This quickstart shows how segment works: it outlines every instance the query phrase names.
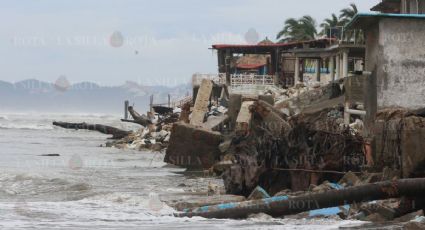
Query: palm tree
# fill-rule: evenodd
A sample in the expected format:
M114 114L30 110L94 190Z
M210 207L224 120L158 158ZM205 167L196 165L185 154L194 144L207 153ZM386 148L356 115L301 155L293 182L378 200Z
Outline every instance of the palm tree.
M322 27L322 32L321 30L320 35L326 35L328 38L329 32L328 34L329 29L339 26L341 24L339 18L334 14L332 14L330 18L325 19L323 23L320 24L321 29Z
M358 12L357 6L353 3L352 4L351 2L350 7L342 9L340 12L340 14L339 18L341 22L341 25L345 26L346 25L351 21ZM359 41L363 41L363 32L361 31L351 30L353 31L346 31L345 34L345 40L346 38L349 42L350 41L354 40L354 42Z
M342 9L340 12L340 16L339 16L342 25L346 25L349 21L351 21L358 12L357 6L353 3L352 4L351 2L350 7Z
M316 21L310 16L306 15L298 19L290 18L285 21L285 25L283 29L277 34L277 39L279 39L279 42L285 42L305 40L311 40L315 38L317 34L316 25Z

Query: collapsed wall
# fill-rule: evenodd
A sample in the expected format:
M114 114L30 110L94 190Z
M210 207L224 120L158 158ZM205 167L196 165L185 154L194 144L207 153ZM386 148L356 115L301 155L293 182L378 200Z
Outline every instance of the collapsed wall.
M381 169L385 167L388 167L399 172L400 176L405 178L410 177L420 177L425 176L425 154L423 154L423 149L425 138L425 114L412 112L401 109L386 109L378 112L374 126L375 144L376 148L374 158L375 160L374 165L376 169Z
M295 191L305 190L312 184L318 184L326 180L337 181L343 176L338 173L332 173L332 171L340 172L359 171L364 161L363 141L360 135L353 135L349 128L340 126L337 120L342 117L342 107L331 109L325 109L319 112L311 114L301 114L286 120L280 115L271 109L264 107L265 103L258 101L251 109L253 118L251 132L246 136L238 136L234 137L232 146L226 153L234 156L235 162L222 173L227 193L247 195L258 185L262 187L272 194L285 189L291 189ZM274 116L276 118L272 120L266 119Z

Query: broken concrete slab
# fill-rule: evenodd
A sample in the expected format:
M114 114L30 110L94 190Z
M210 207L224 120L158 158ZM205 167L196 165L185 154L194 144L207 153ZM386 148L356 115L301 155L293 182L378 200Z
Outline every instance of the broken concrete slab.
M228 121L229 117L230 116L224 115L220 115L218 116L210 116L208 117L206 122L202 124L202 127L209 130L218 131L220 130L220 126L221 127Z
M425 155L422 153L425 146L425 118L414 116L406 116L407 112L403 111L393 111L388 111L380 112L378 120L374 123L374 133L376 149L374 152L374 160L376 168L381 169L385 167L389 167L393 169L400 169L402 178L413 177L420 177L425 175Z
M411 221L403 225L403 229L408 230L421 230L425 229L425 223L423 223L415 221Z
M272 132L273 136L279 136L283 134L286 138L289 133L289 132L292 128L291 127L285 119L286 115L277 110L272 106L266 102L260 100L260 101L255 102L253 108L256 113L261 116L263 125L265 125L267 130L269 130Z
M419 210L419 211L409 213L400 217L394 219L394 221L401 222L407 222L413 220L417 217L420 216L424 216L424 212L423 210Z
M342 185L344 185L344 187L349 186L354 186L359 184L360 183L360 179L353 173L354 172L348 171L338 183Z
M218 147L224 138L220 133L203 129L189 124L181 123L174 123L169 141L169 145L166 151L166 155L164 161L168 163L192 169L193 168L210 168L213 164L219 160L221 153Z
M273 96L271 95L260 95L259 94L258 99L266 102L271 105L274 105L275 101Z
M237 133L244 134L248 133L248 132L250 128L251 119L252 115L250 111L250 106L254 104L254 101L244 101L241 106L236 121L236 127L235 129Z
M213 85L213 82L209 80L205 79L203 79L197 95L192 115L190 122L190 124L197 126L201 126L204 121L205 115L208 110L208 107L211 94Z
M313 88L309 90L299 90L299 93L296 93L291 97L287 99L276 102L275 107L279 110L287 109L290 111L291 115L296 114L302 111L306 108L310 106L314 106L320 103L325 102L338 97L342 95L342 92L340 88L339 84L333 83L317 88Z

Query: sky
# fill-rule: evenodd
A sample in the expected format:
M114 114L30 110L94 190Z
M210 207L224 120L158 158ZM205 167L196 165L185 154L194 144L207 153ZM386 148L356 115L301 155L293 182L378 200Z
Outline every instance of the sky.
M333 13L338 14L340 10L353 2L357 5L360 12L368 11L379 0L299 0L295 1L285 0L218 0L212 1L200 0L25 0L0 0L0 80L14 82L32 78L52 82L63 76L73 83L90 81L105 86L123 85L128 80L144 85L161 85L172 86L189 82L193 73L217 73L217 56L210 48L212 44L232 43L246 43L245 35L249 30L258 32L260 41L266 37L273 41L287 18L293 17L298 18L304 15L312 15L319 24Z

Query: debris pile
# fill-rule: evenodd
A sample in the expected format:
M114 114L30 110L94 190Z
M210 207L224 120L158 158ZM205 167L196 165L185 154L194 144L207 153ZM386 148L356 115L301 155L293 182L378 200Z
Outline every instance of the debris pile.
M425 170L425 157L421 147L425 138L425 110L409 111L394 108L377 111L373 127L365 127L362 115L344 116L344 90L338 82L326 85L314 84L299 84L287 89L268 88L260 95L229 94L228 89L209 80L203 78L193 102L187 102L176 108L156 106L145 115L140 115L131 106L127 108L133 119L123 121L136 123L144 126L137 131L131 132L98 125L55 123L63 127L94 130L113 135L113 141L106 143L110 147L160 151L166 148L165 162L192 170L200 170L223 177L225 196L217 197L216 193L219 189L213 186L207 190L210 198L190 203L178 202L174 205L181 211L177 216L200 216L218 218L243 218L262 213L272 216L286 216L295 214L300 217L333 216L344 219L356 219L376 222L394 220L409 226L424 226L423 212L425 201L421 196L425 190ZM373 152L371 142L362 135L373 130ZM364 110L363 105L353 105L352 109Z
M301 114L287 119L261 106L263 103L255 103L252 107L253 115L252 128L250 134L243 136L235 136L232 141L232 145L225 154L232 155L231 159L237 159L223 173L227 193L247 195L258 185L273 193L288 188L296 191L305 190L312 184L317 184L326 180L334 180L339 178L343 172L354 171L360 171L360 166L364 161L363 141L361 135L353 135L349 127L345 127L338 123L339 116L330 117L329 114L339 114L343 107L327 109L311 114ZM272 120L266 121L273 113L276 117Z
M122 121L136 123L143 126L135 132L133 132L121 139L107 143L105 146L126 149L142 150L147 149L154 151L160 151L167 148L170 138L173 123L177 122L181 116L182 112L182 108L172 108L161 106L154 106L152 112L148 112L147 115L140 115L132 106L128 106L128 110L134 120L128 120L122 119Z

